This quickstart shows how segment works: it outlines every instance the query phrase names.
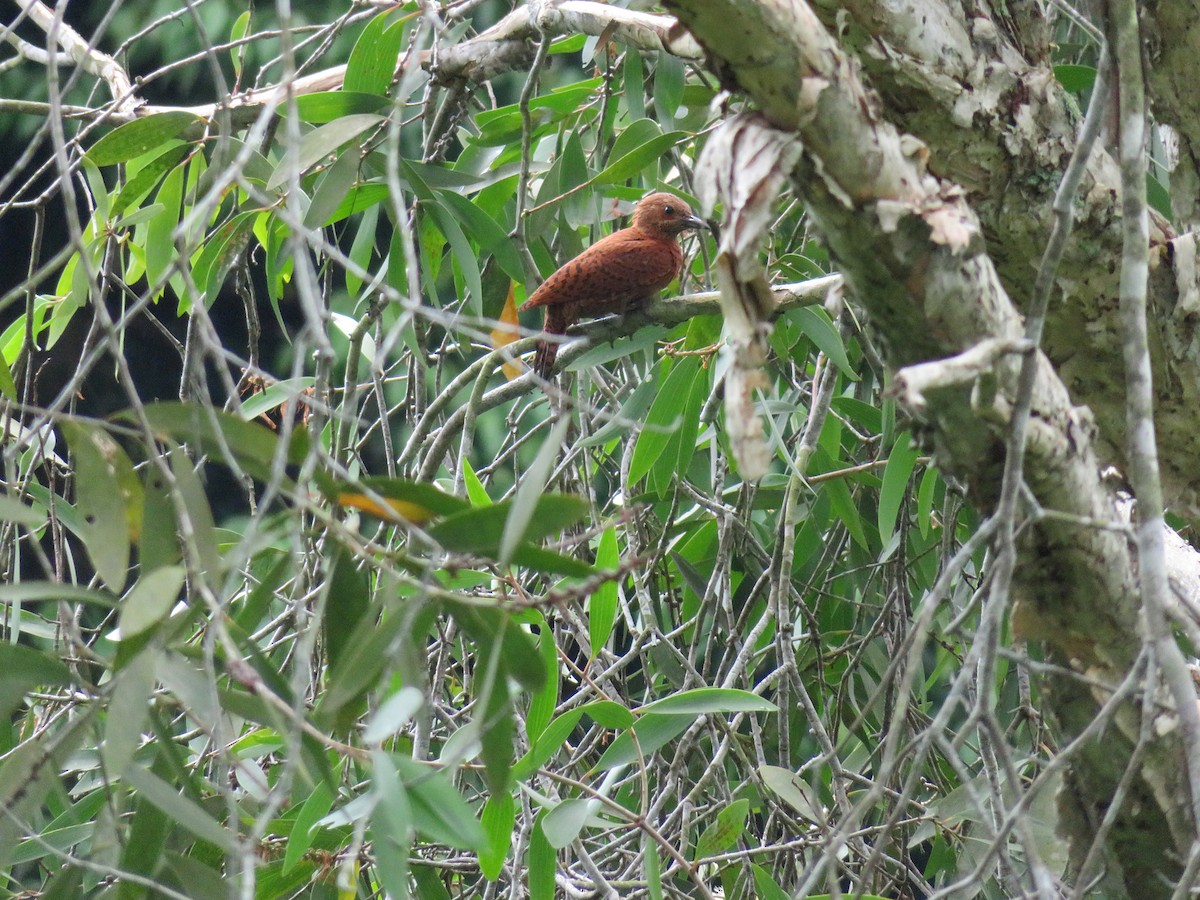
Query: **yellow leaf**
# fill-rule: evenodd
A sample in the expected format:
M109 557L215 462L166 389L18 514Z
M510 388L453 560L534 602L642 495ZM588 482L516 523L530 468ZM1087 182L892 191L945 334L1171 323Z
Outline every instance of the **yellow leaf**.
M497 326L491 333L491 340L494 348L499 349L513 343L519 336L517 311L514 294L515 294L516 282L510 282L510 286ZM523 368L515 362L506 362L502 368L508 380L513 380L521 374Z
M359 493L339 492L336 499L339 505L358 509L384 521L397 522L406 522L419 525L430 520L435 514L427 508L413 502L392 498L382 498L386 504L386 507L364 494Z

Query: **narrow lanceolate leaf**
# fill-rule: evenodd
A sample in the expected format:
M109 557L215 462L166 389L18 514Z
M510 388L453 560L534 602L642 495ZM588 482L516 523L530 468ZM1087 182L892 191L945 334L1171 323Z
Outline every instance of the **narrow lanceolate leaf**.
M124 780L144 798L164 812L179 825L197 837L215 845L226 853L234 852L236 841L234 834L218 822L201 806L183 794L173 785L169 784L147 769L135 763L125 774Z
M386 92L395 74L402 42L404 21L398 21L389 13L381 13L367 24L351 52L343 82L344 89L349 92L360 92L380 95Z
M543 829L547 813L542 812L531 833L526 860L526 870L528 874L528 895L531 900L555 900L555 874L557 863L557 853L547 838Z
M633 728L617 737L595 766L597 771L606 771L615 767L636 762L640 758L645 758L684 732L695 720L695 715L647 715L639 718Z
M0 716L6 721L15 707L21 703L26 693L38 686L65 686L71 683L71 673L67 666L51 653L21 644L6 641L0 643Z
M606 645L614 627L618 605L618 587L616 581L610 580L601 585L589 600L588 607L589 635L591 647L590 659L594 660L598 654ZM602 532L596 555L596 567L603 571L612 571L619 567L619 552L615 529L611 527Z
M707 857L724 852L734 847L743 833L749 809L749 799L742 798L735 801L718 813L716 820L702 833L696 845L694 859L699 861Z
M28 527L39 527L47 521L47 515L45 510L28 505L13 497L0 493L0 520ZM2 369L4 363L0 363Z
M772 703L752 693L736 689L714 688L701 688L683 692L647 705L639 711L645 714L652 713L664 715L746 712L777 712L778 708Z
M484 805L481 815L481 821L486 837L486 845L479 853L480 870L487 879L493 881L498 878L511 845L514 824L516 819L516 806L513 795L506 793L492 795Z
M788 314L798 325L803 333L836 365L844 376L852 380L857 380L857 376L848 358L842 338L825 310L817 307L803 307L792 311Z
M170 611L179 599L179 592L184 582L185 574L183 568L178 566L166 566L144 574L121 602L119 624L121 639L127 640L146 631L159 623Z
M549 724L558 705L560 680L555 676L559 668L557 648L553 632L545 618L538 612L538 654L546 677L542 686L533 693L526 718L526 733L531 745L535 745Z
M516 781L521 781L530 777L562 747L583 714L579 709L567 711L555 719L543 730L530 749L514 766L510 776Z
M661 862L658 851L658 847L650 836L646 835L643 840L644 866L647 885L647 893L651 900L660 900L664 897L661 873Z
M907 431L897 436L885 468L878 503L878 523L881 543L885 548L890 541L896 525L897 519L918 454Z
M291 176L294 164L298 172L302 174L324 159L333 155L339 148L353 140L367 130L380 125L386 120L377 114L355 114L338 119L321 126L306 134L301 141L297 159L294 163L287 155L278 165L267 183L267 190L274 190L284 185Z
M551 846L557 849L562 849L573 842L593 814L589 800L575 798L564 801L548 813L542 821L542 827Z
M630 467L629 478L631 484L641 480L670 446L682 422L684 412L682 399L690 396L693 382L700 374L700 360L696 357L685 357L674 362L651 406L637 440Z
M122 125L99 140L87 152L87 158L97 166L112 165L130 160L164 144L184 132L189 126L198 124L202 121L193 113L182 111L171 111L143 117Z
M286 847L283 865L284 872L290 871L299 861L311 845L315 837L314 824L329 812L334 798L333 790L326 782L320 781L301 808L294 822Z
M500 543L499 558L503 564L511 560L516 549L524 538L549 478L563 441L571 423L570 416L563 416L551 430L530 467L522 477L511 507Z
M107 585L116 592L123 589L128 574L131 539L140 529L142 510L141 486L130 460L118 443L103 429L77 422L63 422L62 426L75 458L77 506L84 521L81 535L97 572Z

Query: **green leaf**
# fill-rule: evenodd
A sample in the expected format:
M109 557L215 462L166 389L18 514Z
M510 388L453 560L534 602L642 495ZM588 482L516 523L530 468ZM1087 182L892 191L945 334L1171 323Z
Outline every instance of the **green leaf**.
M401 730L424 705L424 694L417 688L411 685L406 685L387 698L372 715L363 733L363 741L368 744L377 744L392 737Z
M33 821L48 793L56 788L61 792L66 790L59 777L67 758L92 731L92 723L100 704L87 704L59 727L42 729L0 758L0 804L7 814L0 818L0 869L8 870L7 862L17 840L24 835L23 822Z
M686 474L696 449L696 439L699 428L699 420L703 405L708 395L708 380L706 371L701 365L695 372L684 393L678 397L677 407L681 413L678 428L668 436L668 443L649 473L649 481L660 497L666 497L673 489L678 480Z
M295 98L297 113L301 121L313 124L324 124L348 116L360 114L381 114L390 104L389 98L379 94L356 92L342 90L301 95ZM286 113L286 102L280 104L278 110L281 115Z
M1078 93L1088 90L1094 85L1096 74L1096 67L1081 65L1055 65L1053 70L1056 77L1065 89L1073 93Z
M1173 220L1173 212L1169 193L1165 186L1152 175L1148 173L1146 177L1147 191L1147 202L1169 221Z
M600 185L620 183L638 175L665 156L667 152L680 144L692 139L692 134L680 131L674 131L653 138L618 158L593 178L591 183Z
M568 495L540 493L532 497L533 503L528 513L520 516L526 521L510 524L510 516L519 498L449 516L428 529L429 535L449 551L464 553L476 553L497 559L501 557L501 546L510 530L520 529L520 536L513 543L538 540L551 535L558 535L565 529L583 520L589 512L589 505L580 498ZM512 561L520 563L520 555L515 555Z
M641 54L635 51L623 54L622 78L624 90L621 97L627 110L629 118L633 120L642 120L645 116L645 79Z
M677 359L673 363L654 399L637 440L629 470L629 481L632 486L646 476L665 451L682 423L683 405L680 399L690 396L693 384L700 375L700 360L696 357L690 356Z
M601 649L605 647L614 627L618 604L618 586L615 580L608 580L601 585L589 599L587 607L590 645L590 660L594 660ZM620 561L615 529L611 527L603 532L600 538L596 558L596 567L601 570L614 571L619 567Z
M321 632L330 667L338 667L350 649L352 640L361 622L369 618L373 624L378 614L371 606L371 593L368 575L359 568L357 557L340 544L334 544L331 552L333 556L327 571L326 579L328 594L321 622Z
M338 156L337 160L317 178L311 202L304 216L303 224L308 228L319 228L325 225L337 210L357 181L362 163L361 155L357 148L349 148Z
M229 43L235 45L230 51L235 74L240 76L246 47L241 43L248 32L251 20L251 12L247 10L237 17L231 27L229 39Z
M839 478L820 483L820 493L829 498L834 511L839 518L847 528L855 542L865 550L869 548L869 544L858 509L855 505L849 488L844 479Z
M646 715L639 718L633 728L617 737L594 767L599 772L635 762L641 757L647 757L686 730L696 720L694 715ZM635 744L633 734L638 738Z
M516 817L516 806L513 796L508 793L491 795L483 807L481 815L481 823L486 836L486 846L479 854L479 863L482 874L490 881L495 881L503 869L503 865L510 849Z
M179 221L184 185L186 166L178 165L168 171L156 195L156 200L164 210L151 221L145 224L145 263L147 280L158 289L166 282L178 256L174 246L173 233Z
M344 91L382 95L386 93L395 75L404 34L404 21L394 21L390 12L384 12L372 19L364 29L351 52L343 81Z
M380 751L373 754L373 793L376 799L372 812L370 833L374 842L375 865L388 896L403 898L408 897L408 855L413 841L414 827L413 809L406 785L402 783L391 758Z
M626 434L633 423L641 422L652 401L657 396L658 386L654 380L646 380L639 383L626 400L618 413L593 433L576 444L579 448L601 446Z
M111 210L111 215L115 217L120 216L126 209L144 199L165 176L180 165L194 149L194 145L181 143L164 150L139 169L121 188ZM157 203L154 208L159 214L167 208Z
M562 801L548 813L541 823L549 844L556 849L561 849L571 844L594 815L592 801L576 798Z
M67 666L48 652L8 641L0 642L0 719L7 723L13 711L21 703L28 692L39 686L52 687L66 687L72 683L72 676Z
M526 868L528 880L528 892L529 900L555 900L555 876L557 865L557 853L547 838L543 827L549 812L543 811L539 816L531 833L526 858Z
M332 806L334 795L332 788L325 781L320 781L304 803L296 817L287 841L283 863L283 872L289 871L300 861L311 846L315 838L314 827L317 822L328 813Z
M272 479L279 442L278 437L273 431L258 423L244 421L235 415L194 404L170 402L151 403L145 407L145 415L155 432L188 444L196 453L237 466L253 477L266 481ZM119 418L126 421L134 420L133 413L123 413Z
M168 456L175 483L175 490L184 507L191 526L190 539L200 566L200 574L214 589L223 577L223 567L217 543L212 512L203 486L191 460L179 447L173 447Z
M859 380L850 362L840 335L826 311L817 307L802 307L791 311L787 315L826 357L831 360L846 377L852 380Z
M744 831L746 819L749 811L749 799L741 798L731 803L718 813L716 821L703 832L697 842L693 859L698 862L707 857L722 853L734 847Z
M755 694L742 690L710 687L685 691L649 704L639 710L639 714L652 714L667 715L745 712L778 712L778 708L772 703Z
M387 653L399 634L410 625L405 617L397 613L384 616L378 624L367 627L365 621L359 628L336 666L331 667L326 677L327 688L321 696L314 714L315 719L331 727L340 710L357 701L369 690L374 687L384 666L388 662Z
M0 584L0 604L17 604L30 601L59 601L85 603L93 603L105 608L112 608L116 606L116 598L100 590L95 590L72 585L49 582L29 581L7 585Z
M5 521L31 528L36 528L47 523L47 512L42 508L28 505L13 497L0 493L0 521ZM3 363L0 361L0 368L4 368Z
M869 435L878 435L883 429L883 418L881 410L875 406L857 399L848 397L835 397L831 402L831 408L848 419Z
M248 245L258 211L240 212L221 225L207 240L193 266L193 280L202 293L202 302L209 307L215 301L232 267Z
M537 611L538 641L538 651L543 671L546 675L544 683L531 697L529 709L526 718L526 733L531 745L535 744L550 722L558 703L560 679L555 676L559 667L557 649L553 631L541 613Z
M543 664L543 660L529 634L516 625L510 624L504 631L502 639L501 650L505 667L521 687L527 690L534 691L541 689L547 682L547 670Z
M131 534L140 531L142 512L142 495L140 482L127 455L112 437L102 428L76 421L68 421L61 424L75 458L75 477L78 509L84 521L81 537L98 574L113 591L122 591L127 579L130 559Z
M11 401L16 402L19 400L17 388L9 367L2 356L0 356L0 392Z
M194 114L186 111L170 111L142 117L120 126L96 142L85 154L94 165L103 167L125 162L161 146L180 135L191 126L200 124L202 120Z
M150 714L150 702L162 653L156 645L151 644L122 667L114 676L115 685L107 707L103 742L99 749L106 773L115 778L123 776L134 757Z
M442 875L440 869L430 866L417 866L412 869L411 876L416 885L416 900L452 900L451 896L441 879Z
M663 900L663 889L661 873L661 861L659 856L658 847L654 840L647 833L643 839L644 864L648 898L652 900Z
M660 53L655 62L653 96L656 117L660 123L671 123L675 121L675 116L683 100L686 71L684 60L666 53Z
M487 839L482 826L467 803L453 786L447 773L436 772L404 756L389 755L408 791L413 813L413 821L419 831L433 841L477 853L486 846Z
M440 203L426 207L442 234L446 239L457 263L471 301L471 308L477 316L483 316L483 296L479 260L462 230L453 216Z
M561 748L582 716L582 712L579 708L565 712L553 720L534 741L532 747L512 768L511 775L514 780L522 781L530 777Z
M506 230L486 212L462 194L452 190L437 190L435 194L441 207L450 210L456 218L466 229L484 252L494 255L498 264L511 279L521 283L525 280L524 268L511 238Z
M808 821L820 824L822 820L821 807L819 800L810 786L792 771L778 766L764 765L759 767L759 773L765 785Z
M576 708L579 711L585 713L595 722L603 727L616 730L632 727L636 720L634 713L621 704L610 700L602 700L588 703Z
M897 518L907 490L908 482L916 463L918 452L908 432L904 432L897 436L884 471L878 502L878 526L882 545L886 548L891 540L896 524Z
M315 384L316 378L309 376L273 382L263 390L243 399L238 415L245 421L251 421L282 406L288 401L300 396L303 392Z
M380 206L376 205L366 210L358 225L349 255L350 260L366 271L370 270L373 257L375 252ZM362 280L347 267L346 276L346 290L352 296L357 296L362 286Z
M468 498L473 506L477 508L492 505L492 501L486 490L468 459L464 458L461 461Z
M344 145L359 137L363 132L379 126L387 120L376 114L356 114L342 117L313 129L301 139L295 164L302 175L318 163L332 156ZM268 190L275 190L283 186L290 177L292 162L286 155L274 170L266 186Z
M133 763L124 774L124 781L136 790L139 794L161 810L176 823L196 836L216 846L226 853L234 853L236 848L236 836L216 820L200 805L179 791L177 787L168 783L138 763Z
M122 640L128 640L141 634L161 622L180 599L180 591L185 581L185 570L179 566L167 566L145 573L122 600L120 606L119 628Z
M936 489L940 480L940 476L937 469L929 465L924 471L918 491L917 518L922 537L927 537L933 523L933 507Z
M792 900L791 895L782 889L762 866L755 864L750 864L754 879L757 900Z

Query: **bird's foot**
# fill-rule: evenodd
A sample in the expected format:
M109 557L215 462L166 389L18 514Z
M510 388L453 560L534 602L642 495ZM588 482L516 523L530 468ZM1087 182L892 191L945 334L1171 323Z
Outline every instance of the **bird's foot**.
M675 341L665 342L660 346L662 355L670 357L679 357L692 356L699 357L703 368L707 369L721 346L720 342L704 347L693 349L685 349L686 338L682 338Z

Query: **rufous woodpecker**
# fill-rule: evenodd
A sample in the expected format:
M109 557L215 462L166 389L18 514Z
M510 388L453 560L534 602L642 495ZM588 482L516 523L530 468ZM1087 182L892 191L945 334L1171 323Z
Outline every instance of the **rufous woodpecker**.
M680 273L684 257L676 238L685 230L703 227L705 222L694 214L687 202L669 193L657 192L644 197L636 205L631 226L605 237L562 266L544 281L520 308L518 312L545 307L543 331L550 336L565 335L569 326L581 319L613 314L623 315L631 305L651 297L671 283ZM559 341L552 339L538 342L534 368L540 377L549 378L553 372Z

